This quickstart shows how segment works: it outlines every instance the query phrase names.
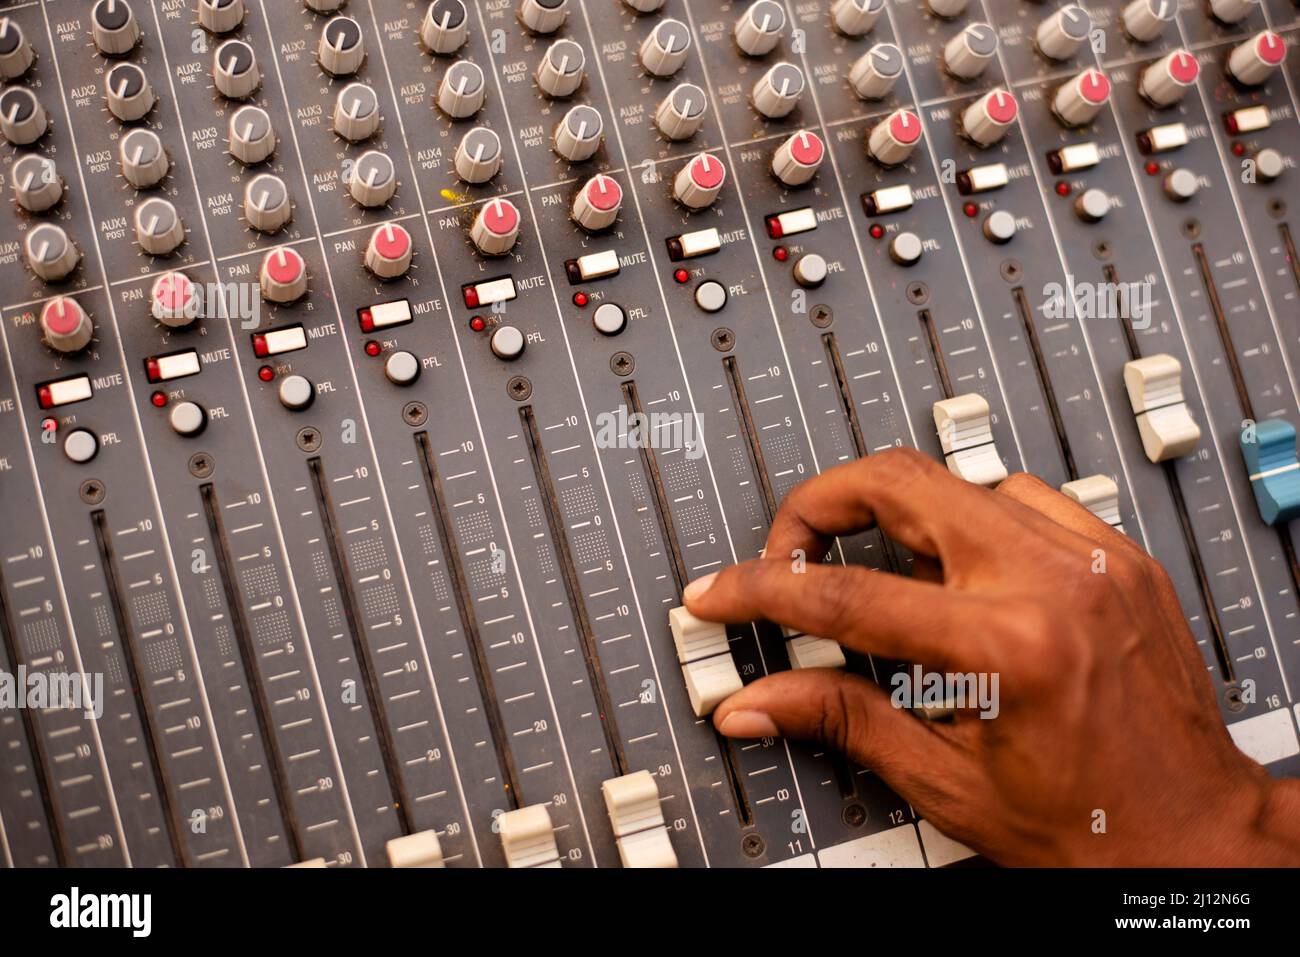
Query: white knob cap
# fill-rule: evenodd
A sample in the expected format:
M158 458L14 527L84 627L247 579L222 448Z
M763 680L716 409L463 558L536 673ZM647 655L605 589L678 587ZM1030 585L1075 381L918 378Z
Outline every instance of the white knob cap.
M1140 42L1149 42L1159 37L1170 23L1174 21L1177 10L1177 0L1132 0L1122 9L1121 20L1124 31L1131 37Z
M48 116L42 105L31 90L25 87L12 87L0 93L0 131L8 143L15 146L25 146L34 143L44 136L49 126Z
M1111 87L1108 78L1097 69L1088 68L1069 80L1058 89L1052 101L1052 111L1064 125L1072 127L1084 125L1092 121L1109 100Z
M804 288L818 288L824 283L828 275L829 267L824 257L815 253L807 253L797 259L792 270L792 274L796 282Z
M359 70L365 58L364 38L359 23L350 17L340 16L329 20L322 30L317 51L317 60L322 69L334 76L351 76Z
M166 256L172 254L185 240L184 225L175 207L170 201L156 197L146 200L137 207L134 219L137 243L145 253L155 256Z
M413 254L413 240L409 233L403 226L393 223L387 223L376 228L371 234L364 257L364 264L371 273L381 280L389 280L405 274L409 269Z
M922 130L918 116L910 110L899 109L875 125L868 136L867 145L868 155L883 166L895 166L907 160L921 140Z
M468 36L468 16L463 0L435 0L430 3L422 22L420 32L421 40L430 52L444 55L454 53L464 45Z
M334 132L350 142L361 142L373 136L379 127L381 120L378 97L373 88L363 83L355 82L347 85L337 94L333 117Z
M291 374L282 379L277 391L277 396L283 407L291 411L301 411L307 409L314 402L315 394L315 388L311 381L304 376L297 374Z
M1254 156L1256 181L1266 183L1274 181L1282 175L1286 167L1286 160L1282 153L1271 147L1259 150Z
M470 117L477 113L484 103L486 92L485 78L482 69L474 62L467 60L458 60L451 65L444 74L436 95L436 104L449 118L460 119Z
M665 0L623 0L624 5L630 9L638 13L647 13L656 11L664 5Z
M568 15L568 0L520 0L517 9L518 18L525 28L533 33L548 34L558 29L565 21Z
M673 185L673 195L678 202L690 209L704 209L715 201L725 183L726 175L725 165L716 157L708 153L702 152L692 157L676 176Z
M523 353L526 343L525 337L515 326L503 325L497 327L491 335L490 340L490 346L495 356L505 361L511 361L518 358Z
M150 83L142 68L133 63L119 63L109 70L105 79L106 103L111 113L122 122L131 122L142 118L151 110L157 100Z
M571 210L572 218L580 227L589 232L595 232L609 228L616 222L622 201L622 189L616 180L604 174L598 174L586 181L575 197Z
M413 353L406 351L395 351L386 358L384 367L385 375L393 384L401 386L409 385L418 379L421 369L420 361Z
M969 0L925 0L925 4L930 13L937 17L948 19L956 18L962 14L968 5Z
M1187 168L1178 168L1170 171L1163 179L1162 184L1163 190L1167 197L1176 202L1185 202L1193 198L1199 190L1200 184L1196 174Z
M361 206L367 208L381 207L388 203L396 192L397 184L396 171L393 161L386 153L376 150L370 150L360 156L353 165L347 183L350 195Z
M126 0L98 0L92 11L92 39L99 52L107 56L117 56L127 53L133 49L139 41L141 34L139 24Z
M99 449L99 439L91 430L79 428L69 432L64 439L63 450L66 457L75 464L84 464L94 459Z
M849 82L859 97L868 100L881 99L890 93L903 72L903 59L901 49L892 43L877 43L856 60L850 70Z
M521 220L520 214L516 206L508 200L498 198L489 201L480 209L473 222L470 233L471 240L480 253L486 256L497 256L506 254L513 248L518 237Z
M574 93L582 83L585 73L585 54L580 44L568 39L561 39L553 42L547 49L538 65L535 76L538 87L544 95L553 98L567 97Z
M150 299L152 316L160 323L169 328L182 328L191 324L198 316L202 302L199 290L183 272L173 271L159 276L152 286Z
M249 181L244 191L243 206L245 219L252 228L266 234L274 234L286 225L292 217L292 206L288 189L283 180L273 174L260 174Z
M459 142L454 157L454 166L457 176L466 183L477 184L485 183L493 178L501 168L503 159L502 146L499 138L495 132L485 127L475 127L466 133Z
M771 172L785 186L792 187L804 184L814 177L824 158L825 152L824 144L816 134L806 130L800 130L783 142L774 152L771 164Z
M1199 71L1199 65L1194 55L1186 50L1181 49L1170 52L1141 71L1138 84L1138 92L1156 107L1169 106L1178 101L1196 81Z
M44 340L49 347L61 353L75 353L85 348L92 340L94 333L93 323L77 300L65 297L59 297L46 303L41 311L39 320Z
M891 258L901 266L912 266L921 259L924 249L922 240L913 232L900 232L891 240L888 248Z
M962 127L965 135L981 147L987 147L999 141L1016 120L1018 113L1018 105L1013 95L1004 89L995 89L985 94L965 108L962 115Z
M1214 17L1225 24L1234 24L1247 17L1256 7L1258 0L1210 0L1210 10Z
M198 11L200 24L207 30L215 34L223 34L234 30L242 24L245 14L245 0L199 0Z
M666 19L659 22L641 43L638 54L639 60L644 70L649 74L660 77L672 76L683 66L691 45L691 35L687 26L681 21L674 19Z
M1264 83L1277 69L1285 59L1287 50L1285 41L1278 34L1265 30L1235 47L1229 56L1226 67L1229 74L1241 84L1251 86Z
M707 96L700 87L690 83L682 83L673 89L660 103L655 111L654 120L656 126L664 136L673 141L679 141L689 139L699 130L704 121L707 105Z
M1083 221L1089 223L1098 222L1106 216L1110 209L1111 203L1110 198L1103 190L1096 188L1091 188L1086 190L1077 197L1074 206L1075 213Z
M148 189L160 183L170 170L170 160L158 135L151 129L138 128L129 131L119 143L119 161L123 177L136 189Z
M169 424L177 434L183 437L193 437L198 435L205 429L208 419L206 411L196 403L188 400L179 402L173 405L168 415Z
M1043 55L1056 60L1063 60L1072 57L1088 38L1092 26L1089 14L1081 7L1073 3L1061 8L1041 21L1036 32L1036 42L1039 50Z
M52 208L61 201L64 191L64 180L57 171L54 161L46 157L30 153L22 156L14 163L10 176L16 202L22 208L33 213L40 213Z
M831 18L834 28L844 35L852 37L862 36L871 31L884 9L884 0L836 0L831 11Z
M240 40L227 40L219 46L214 56L213 80L218 91L227 98L237 100L246 99L256 91L262 80L255 53L250 45Z
M228 150L236 160L245 165L255 165L269 158L274 152L277 142L271 119L264 109L254 106L242 106L231 116L228 133Z
M553 148L557 155L571 162L581 162L593 156L599 148L603 133L603 121L599 112L590 106L582 105L571 108L556 127L553 137Z
M593 311L592 322L594 328L603 335L610 336L619 335L627 326L627 315L623 308L614 302L604 302Z
M780 40L785 26L785 13L782 5L774 0L758 0L745 10L737 20L733 29L733 33L736 43L743 52L751 56L762 56L776 47Z
M972 23L947 42L944 48L944 64L948 72L959 79L970 80L978 77L995 57L997 49L997 38L994 29L988 23Z
M31 66L35 58L34 50L17 21L7 16L0 15L0 81L11 81L23 76Z
M800 68L789 62L776 63L761 76L752 89L751 97L754 108L762 115L771 119L777 119L788 115L797 105L804 89L804 76Z
M294 302L305 294L307 287L307 272L306 265L300 254L291 247L281 246L268 252L262 261L259 280L263 297L269 302L285 304Z
M317 13L331 13L341 8L348 0L305 0L305 4L308 8Z
M62 227L49 223L42 223L29 231L24 242L24 255L28 265L39 278L47 282L55 282L64 279L74 271L80 260L80 252Z

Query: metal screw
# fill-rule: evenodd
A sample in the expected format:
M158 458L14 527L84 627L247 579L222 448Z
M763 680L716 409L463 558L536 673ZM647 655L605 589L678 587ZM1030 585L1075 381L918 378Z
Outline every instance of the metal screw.
M1225 702L1229 711L1238 712L1245 710L1246 704L1243 698L1241 688L1235 685L1229 685L1225 690Z
M809 310L809 318L813 325L823 329L829 327L833 321L833 311L828 305L822 304L816 304Z
M928 302L930 294L928 287L924 282L917 281L909 284L906 288L906 294L909 301L915 305L921 305Z
M618 352L611 357L610 366L611 370L617 375L622 376L626 376L632 373L635 368L635 361L632 355L626 352Z
M748 858L757 858L761 856L765 853L766 847L764 839L758 833L750 833L745 836L742 841L742 851Z
M853 803L846 806L842 813L842 820L848 827L855 828L862 826L867 821L867 812L864 806L858 803Z
M1111 245L1107 240L1099 240L1093 246L1093 255L1099 260L1105 261L1110 259L1113 251Z
M316 452L320 448L322 443L320 432L314 428L308 427L299 431L296 438L297 444L302 451L310 453Z
M727 352L734 348L735 342L735 334L728 328L722 327L715 330L711 336L711 343L715 349L720 352Z
M1021 264L1016 259L1007 259L1000 266L1000 274L1005 281L1010 282L1016 282L1022 277L1023 271Z
M422 425L427 421L428 415L427 407L423 403L416 401L406 403L402 411L403 420L410 426L415 427Z
M521 376L517 376L510 379L507 385L507 392L510 397L516 401L524 401L531 397L532 393L532 386L530 381L525 377Z
M191 474L197 478L206 478L212 475L215 467L214 461L209 454L200 452L193 455L189 460L188 467Z
M80 496L85 503L91 505L96 505L101 504L106 496L106 489L101 481L95 479L91 479L84 482L80 487Z
M1183 223L1182 230L1184 234L1187 238L1196 238L1200 236L1201 230L1201 226L1198 220L1194 219L1190 219Z

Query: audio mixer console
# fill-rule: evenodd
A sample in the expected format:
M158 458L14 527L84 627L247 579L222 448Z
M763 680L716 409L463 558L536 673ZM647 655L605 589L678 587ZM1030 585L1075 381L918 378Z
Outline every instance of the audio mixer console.
M307 0L8 0L0 4L0 173L10 208L0 212L0 672L0 859L10 866L944 866L970 857L868 771L811 744L719 738L707 713L729 691L770 671L830 664L886 680L896 667L766 623L723 630L680 609L686 582L760 551L776 507L796 483L838 463L912 445L984 486L1023 469L1064 490L1146 548L1169 569L1236 744L1278 776L1300 774L1298 373L1300 369L1299 57L1300 9L1290 0ZM833 559L906 574L911 557L876 531L840 540Z

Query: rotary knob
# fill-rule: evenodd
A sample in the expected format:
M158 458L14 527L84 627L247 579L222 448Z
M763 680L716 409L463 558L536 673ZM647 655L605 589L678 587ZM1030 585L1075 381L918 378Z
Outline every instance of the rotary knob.
M1163 107L1176 103L1196 81L1199 71L1199 65L1194 55L1186 50L1181 49L1170 52L1141 71L1138 84L1138 92L1154 106Z
M1046 57L1056 60L1064 60L1073 56L1088 37L1091 30L1091 18L1082 7L1072 4L1061 8L1041 21L1036 32L1036 43L1039 50Z
M107 56L119 56L130 52L140 40L141 34L139 25L128 3L124 0L98 0L92 12L92 39L99 52Z
M1111 203L1110 198L1103 190L1096 188L1091 188L1086 190L1078 196L1074 204L1075 213L1081 221L1088 223L1097 223L1106 216L1110 209Z
M1210 11L1215 18L1225 24L1234 24L1246 18L1257 8L1258 0L1210 0Z
M962 126L964 134L981 147L987 147L999 141L1016 120L1018 113L1018 105L1013 95L1004 89L995 89L985 94L965 108L962 114Z
M918 116L910 110L899 109L877 124L870 132L867 142L868 155L883 166L896 166L907 160L921 139L922 131Z
M884 9L884 0L836 0L831 11L831 20L835 29L846 36L853 37L861 36L871 31Z
M459 60L452 64L444 74L436 95L436 104L448 116L454 119L461 119L470 117L477 113L484 103L486 90L485 78L481 68L476 63L466 60Z
M1169 24L1174 21L1177 10L1177 0L1132 0L1122 10L1121 21L1124 31L1135 40L1142 42L1149 42L1157 39Z
M152 188L162 181L170 170L170 161L159 137L153 130L138 128L130 131L121 139L119 147L119 159L122 175L131 185L138 189Z
M475 127L467 132L461 139L455 152L453 162L457 176L466 183L477 184L488 182L497 174L501 167L503 159L502 146L499 138L495 132L485 127Z
M44 222L30 231L24 242L24 255L29 267L42 281L55 282L64 279L75 270L80 260L80 252L62 227Z
M15 146L25 146L37 142L46 132L50 123L46 112L34 93L26 87L14 87L0 93L0 130L6 141Z
M903 58L900 48L891 43L877 43L854 62L849 73L849 82L859 97L868 100L882 99L891 92L903 71Z
M581 84L585 74L585 54L581 46L572 40L562 39L554 42L548 47L539 64L535 75L536 83L544 95L553 98L560 98L569 96L576 91Z
M179 436L187 438L195 437L203 432L207 425L208 419L206 410L196 402L185 400L173 405L168 415L168 423Z
M399 224L387 223L376 228L370 236L364 256L364 265L373 275L382 280L388 280L404 275L410 267L413 254L413 241L408 231Z
M733 33L737 46L749 56L763 56L776 47L780 40L785 26L785 14L783 6L773 0L760 0L754 3L739 17L734 26Z
M153 256L167 256L174 252L185 240L184 226L174 205L168 200L156 197L147 200L137 207L135 215L136 242L144 252Z
M305 263L300 254L291 247L282 246L268 252L262 261L259 280L262 295L267 301L284 304L295 302L305 294L307 287L307 272Z
M312 382L304 376L299 374L291 374L282 379L277 391L277 396L283 407L290 411L302 411L310 407L314 401L315 395L315 388Z
M199 21L203 28L214 34L223 34L235 30L242 24L245 14L245 0L200 0L198 7Z
M598 174L589 179L582 187L575 197L571 210L572 218L580 227L589 232L595 232L606 229L613 225L617 219L622 200L622 190L618 182L611 177L603 174Z
M793 187L804 184L814 177L824 158L825 152L824 144L816 134L806 130L800 130L788 138L775 150L771 163L771 172L784 186Z
M322 30L317 52L317 60L323 70L333 76L351 76L359 70L365 58L365 47L361 28L357 21L349 17L341 16L330 20Z
M542 34L553 33L564 23L568 15L568 0L521 0L517 8L517 16L524 27L531 32Z
M623 0L624 5L637 13L647 13L659 10L664 4L665 0Z
M1252 86L1262 84L1269 78L1285 59L1287 51L1285 41L1277 34L1268 29L1235 47L1228 58L1226 68L1230 76L1243 85Z
M515 205L508 200L498 198L489 201L479 210L471 226L470 239L481 254L488 256L497 256L506 254L513 248L518 237L521 219L519 212Z
M526 343L525 337L515 326L502 325L497 327L491 335L489 344L494 355L504 361L513 361L523 354Z
M797 105L804 89L804 76L800 68L789 62L781 62L774 65L761 76L752 89L751 98L754 108L762 115L770 119L777 119L788 115Z
M395 385L404 386L414 383L419 376L421 369L419 360L413 353L406 351L395 351L389 355L385 361L384 370L386 378Z
M342 7L348 0L305 0L305 4L308 8L317 13L331 13L336 11Z
M383 207L395 194L397 186L396 171L393 161L387 154L381 151L371 150L359 157L353 166L347 183L350 195L361 206L367 208Z
M465 44L468 36L468 16L463 0L436 0L429 4L421 24L420 32L421 40L430 52L444 55L456 52Z
M116 118L124 122L130 122L143 118L157 102L150 83L143 70L134 63L119 63L108 72L105 81L107 107Z
M553 136L553 148L555 153L569 162L580 162L589 159L599 149L603 133L603 121L599 112L590 106L580 105L572 108L568 111L557 126Z
M333 117L333 126L336 133L350 142L361 142L373 136L379 127L381 119L378 97L372 87L358 82L349 84L337 94Z
M726 179L726 168L721 161L709 153L701 152L695 156L679 171L674 180L673 189L674 198L680 203L690 209L695 210L706 208L716 200Z
M1052 101L1052 111L1063 124L1070 127L1082 126L1092 121L1109 99L1111 87L1108 78L1098 70L1089 68L1069 80L1058 89Z
M638 57L642 67L647 73L661 78L671 76L678 72L684 64L691 45L690 31L684 23L675 19L661 20L639 46Z
M946 19L952 19L961 15L967 7L969 0L925 0L927 9L935 16Z
M156 278L151 291L151 313L158 322L169 328L183 328L191 324L198 316L201 306L201 298L198 287L181 271L171 271Z
M22 156L14 163L10 176L16 201L21 208L33 213L40 213L50 209L61 201L64 191L64 182L53 161L43 156L28 153Z
M660 103L656 109L654 116L655 125L668 140L679 141L688 139L696 133L703 123L707 104L706 94L700 87L690 83L682 83L675 87Z
M265 173L257 176L248 182L244 192L243 205L245 219L252 228L265 234L274 234L284 227L292 218L292 206L288 189L283 180L275 175Z
M75 298L59 297L46 303L41 311L39 320L44 342L51 348L61 353L68 354L82 351L91 341L94 334L93 322Z
M16 20L5 16L0 18L0 80L9 81L17 79L25 74L35 60L35 54L33 48Z
M948 72L958 79L971 80L979 76L993 59L997 50L997 36L992 26L986 23L972 23L947 42L944 48L944 65Z
M230 154L238 161L247 166L255 165L268 159L274 152L277 141L270 117L262 108L254 106L243 106L234 113L230 120L228 134L228 146Z
M240 40L227 40L218 47L214 57L213 81L217 89L224 97L234 100L246 99L256 91L261 81L260 71L254 51L250 45Z

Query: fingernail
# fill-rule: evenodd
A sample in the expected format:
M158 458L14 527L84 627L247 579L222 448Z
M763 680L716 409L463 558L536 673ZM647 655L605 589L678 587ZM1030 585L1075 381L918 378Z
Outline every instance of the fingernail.
M779 731L772 719L765 713L751 710L736 710L726 716L719 727L721 733L729 737L751 739L779 736Z
M689 601L700 597L711 587L718 573L714 572L702 577L691 582L685 587L683 594L684 598Z

